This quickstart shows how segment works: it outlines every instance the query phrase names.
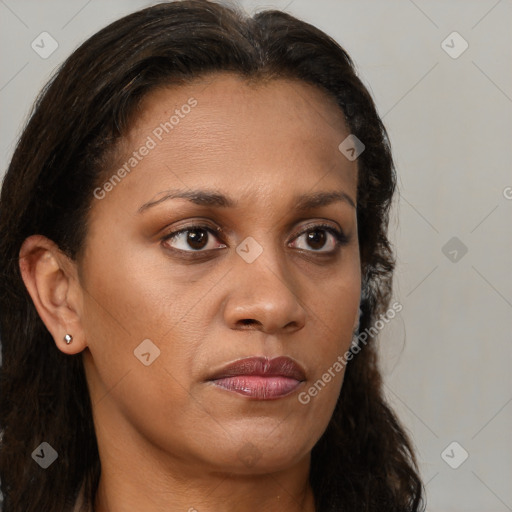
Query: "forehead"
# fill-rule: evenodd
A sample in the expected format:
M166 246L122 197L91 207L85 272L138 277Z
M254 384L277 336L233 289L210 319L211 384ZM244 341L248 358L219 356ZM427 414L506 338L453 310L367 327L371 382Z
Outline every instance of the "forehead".
M309 111L308 118L320 118L334 129L346 129L343 113L332 96L318 86L309 83L298 79L279 77L246 78L233 72L219 72L209 73L191 80L187 85L162 85L151 91L144 99L140 109L150 115L165 105L173 106L173 98L176 107L179 107L179 100L188 95L193 96L201 100L203 106L207 105L213 110L217 109L226 112L237 112L241 115L250 112L254 114L261 108L291 109L287 118L293 119L295 113L299 112L303 115Z
M140 104L132 125L121 146L116 167L133 160L134 168L110 196L116 196L121 189L146 199L169 188L196 188L200 186L228 190L240 198L268 195L267 203L279 190L283 195L288 189L292 195L312 191L321 180L324 187L343 184L347 192L355 190L357 179L357 163L348 161L337 148L349 133L342 112L333 98L316 86L298 80L282 79L251 81L232 73L213 73L185 85L158 88L147 95ZM141 147L145 155L136 161L132 155ZM151 146L148 152L143 146Z
M138 117L127 139L139 137L155 130L158 138L172 139L174 144L190 150L203 147L210 141L215 143L232 141L232 147L240 143L243 137L251 135L244 145L249 149L251 141L269 144L270 140L286 146L300 139L309 147L318 146L324 147L338 145L340 137L349 134L343 113L332 97L316 86L298 80L284 79L249 80L233 73L212 73L197 79L187 85L158 88L147 95L140 106ZM158 129L160 122L172 130L163 129ZM188 104L194 104L192 110Z

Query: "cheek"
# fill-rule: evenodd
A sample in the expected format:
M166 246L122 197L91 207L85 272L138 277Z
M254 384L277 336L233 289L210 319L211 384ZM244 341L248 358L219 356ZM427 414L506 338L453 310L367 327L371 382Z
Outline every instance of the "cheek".
M192 399L188 389L186 376L179 373L180 366L170 366L165 362L165 348L161 354L150 366L146 366L134 358L135 363L114 378L108 390L95 403L95 416L100 418L99 424L114 427L115 436L108 434L114 444L118 435L121 439L125 433L118 432L118 428L126 430L126 438L141 434L153 444L170 453L185 458L190 458L191 447L198 444L196 451L200 452L209 435L215 426L205 414L201 400Z
M359 312L361 293L361 279L358 260L350 261L338 272L333 273L330 279L326 279L321 283L316 282L311 283L308 304L312 312L311 319L315 325L315 330L318 334L319 349L326 364L325 358L330 357L349 346L359 318Z
M89 281L90 290L85 303L86 334L91 358L88 375L93 403L99 404L98 414L111 417L120 413L138 432L145 432L149 438L155 439L169 450L179 451L179 447L187 444L188 435L192 433L190 426L204 422L204 414L198 400L191 399L194 362L200 349L201 331L197 326L205 324L196 316L201 312L201 308L193 308L194 297L187 295L178 283L169 281L153 268L142 263L137 271L131 268L131 262L121 257L114 264L91 267L88 275L95 277ZM122 418L116 423L124 424Z
M179 310L184 300L177 301L176 297L182 293L179 284L170 279L170 274L163 274L163 268L158 268L147 256L151 251L141 251L132 245L123 246L122 243L113 243L117 250L113 251L98 244L84 266L85 273L88 277L85 286L87 290L86 301L89 307L85 317L93 327L97 327L96 331L103 332L108 328L109 336L116 332L118 337L128 338L133 342L150 337L156 327L161 326L166 319L179 317Z
M305 387L298 397L299 402L305 407L310 409L310 417L317 418L318 425L326 426L334 410L343 381L346 365L349 364L346 357L352 341L353 335L359 316L361 283L358 260L344 268L343 275L333 276L332 280L323 288L316 287L312 293L309 303L313 325L310 331L314 339L308 355L308 360L312 368L312 372Z
M177 403L186 391L197 348L194 339L200 339L199 335L186 331L195 324L188 317L198 315L198 308L193 309L194 299L179 280L171 280L171 272L163 273L164 269L156 266L150 261L141 261L142 254L132 249L113 254L109 251L97 250L87 263L84 274L88 276L85 286L83 319L86 338L93 361L96 382L99 387L98 392L109 390L123 379L122 388L129 389L125 406L130 408L132 401L140 402L151 395L151 402L160 397L163 403L167 402L170 395ZM169 390L164 396L160 396L163 389ZM138 404L137 410L144 409Z

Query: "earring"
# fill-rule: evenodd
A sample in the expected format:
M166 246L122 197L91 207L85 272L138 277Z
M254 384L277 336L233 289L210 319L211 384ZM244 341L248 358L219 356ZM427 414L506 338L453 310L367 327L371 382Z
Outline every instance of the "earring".
M66 344L70 344L72 342L73 338L70 334L66 334L64 338L64 339L66 343Z

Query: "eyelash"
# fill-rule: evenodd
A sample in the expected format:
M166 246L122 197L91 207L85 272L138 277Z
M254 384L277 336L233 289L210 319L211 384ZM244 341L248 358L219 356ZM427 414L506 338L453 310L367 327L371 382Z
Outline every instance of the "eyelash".
M298 249L300 250L324 256L332 256L338 252L341 247L347 244L351 240L343 232L338 230L330 225L320 223L310 226L296 235L293 239L294 240L307 233L324 230L334 236L336 248L330 251ZM197 230L202 230L218 237L222 231L213 229L210 226L197 224L198 225L191 225L165 235L161 240L162 243L172 239L185 232ZM190 253L195 254L205 254L219 249L201 250L185 250L173 248L169 248L169 250L185 253L188 257ZM221 240L221 243L226 243Z

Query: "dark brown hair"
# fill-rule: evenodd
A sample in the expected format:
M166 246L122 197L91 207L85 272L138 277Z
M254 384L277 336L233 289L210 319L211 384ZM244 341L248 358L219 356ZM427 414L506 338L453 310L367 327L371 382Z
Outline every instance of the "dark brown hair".
M5 512L70 511L83 484L88 501L93 504L101 469L81 353L71 357L62 353L39 317L21 278L18 259L23 239L37 233L52 239L70 258L78 259L87 235L88 212L94 200L93 191L108 175L107 157L128 129L142 98L155 87L188 82L206 73L230 71L248 79L291 78L313 84L336 100L350 130L366 145L358 160L357 218L363 281L360 330L368 330L389 305L395 261L387 236L389 210L396 186L396 178L387 136L371 97L357 75L350 57L334 40L316 28L280 11L263 11L250 18L238 10L203 0L189 0L158 4L122 18L93 35L67 59L41 93L15 151L4 181L0 199L0 264L3 274L0 286L0 327L3 362L0 374L0 473ZM313 449L310 477L318 512L344 511L399 512L423 510L423 491L410 441L384 398L376 354L374 335L348 365L337 406L325 433ZM31 452L44 440L58 451L58 461L44 471L31 459Z

